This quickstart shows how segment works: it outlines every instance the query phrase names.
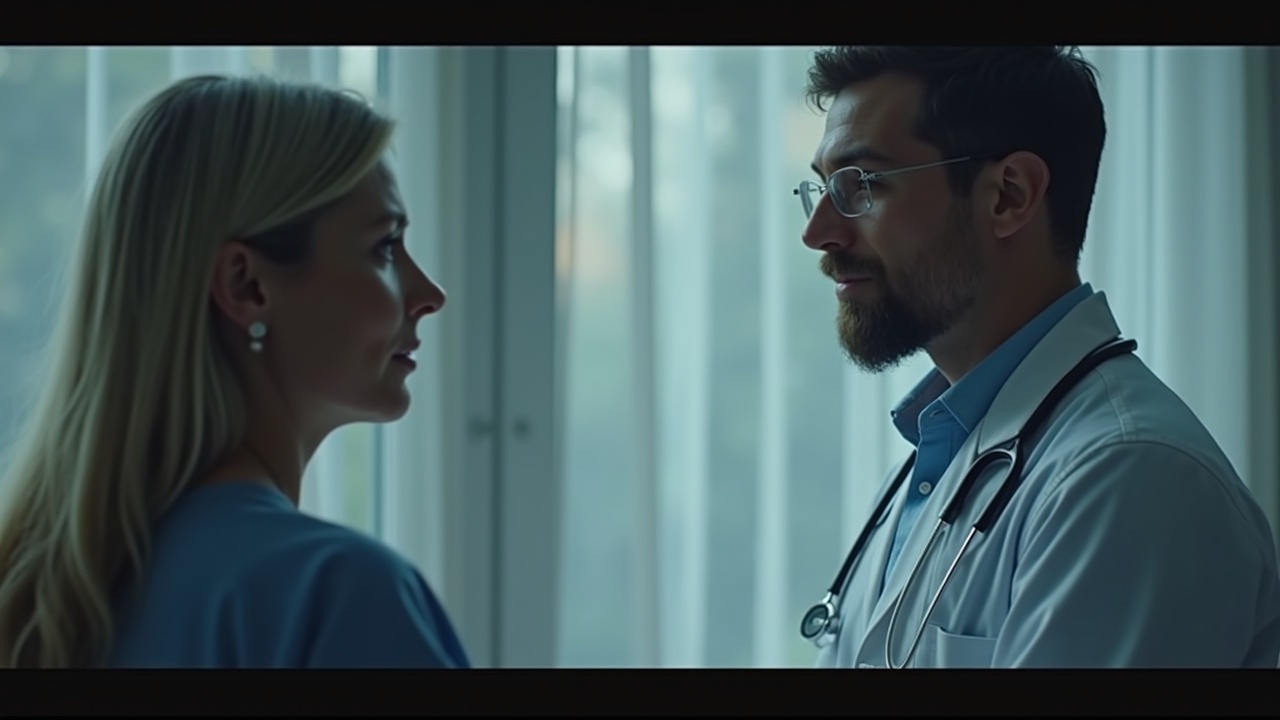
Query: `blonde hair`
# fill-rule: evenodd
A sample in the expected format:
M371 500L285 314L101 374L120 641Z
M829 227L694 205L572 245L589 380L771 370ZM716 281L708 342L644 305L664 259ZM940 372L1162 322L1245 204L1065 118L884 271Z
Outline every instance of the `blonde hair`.
M126 122L110 147L91 193L47 367L48 374L0 486L8 495L0 532L0 667L94 667L104 662L110 647L119 594L140 580L148 556L150 528L180 493L243 438L246 400L228 350L216 331L210 294L214 260L221 244L232 238L274 237L262 250L279 261L298 262L306 256L306 220L347 193L383 160L394 124L352 93L264 77L201 76L177 81L146 102Z

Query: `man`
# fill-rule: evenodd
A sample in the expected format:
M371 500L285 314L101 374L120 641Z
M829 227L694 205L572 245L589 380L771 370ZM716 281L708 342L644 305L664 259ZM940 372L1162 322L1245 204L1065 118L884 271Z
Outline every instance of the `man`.
M809 215L802 237L807 246L822 253L820 269L837 283L839 339L853 363L878 372L923 349L937 366L892 411L893 426L916 448L913 461L891 471L880 492L890 505L868 515L871 530L843 584L838 581L828 610L806 618L823 667L1168 667L1276 667L1280 654L1280 580L1272 531L1258 505L1213 439L1185 404L1125 347L1070 380L1017 450L1019 485L993 523L965 541L1012 466L1002 460L980 470L957 517L930 543L937 520L979 455L1012 439L1055 385L1094 350L1121 336L1104 294L1081 282L1077 268L1106 132L1093 70L1076 51L1053 47L852 47L820 51L810 71L809 98L828 115L812 167L820 178L796 189Z

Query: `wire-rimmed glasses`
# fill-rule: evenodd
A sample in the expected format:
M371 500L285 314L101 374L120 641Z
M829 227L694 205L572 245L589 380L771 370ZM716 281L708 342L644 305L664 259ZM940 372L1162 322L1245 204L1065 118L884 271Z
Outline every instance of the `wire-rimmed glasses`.
M956 158L879 172L867 172L856 166L844 167L832 174L825 184L810 180L803 180L792 192L800 197L806 219L810 217L822 194L826 192L830 194L833 206L843 217L856 218L870 211L875 203L870 184L888 176L969 160L977 159L977 155Z

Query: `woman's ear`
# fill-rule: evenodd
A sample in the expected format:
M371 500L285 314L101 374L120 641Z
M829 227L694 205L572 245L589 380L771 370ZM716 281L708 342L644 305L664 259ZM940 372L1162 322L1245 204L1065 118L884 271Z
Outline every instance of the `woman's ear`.
M211 291L211 298L221 311L232 323L246 332L253 322L264 320L267 309L267 298L263 286L261 258L242 242L233 240L223 244L219 250L215 261Z

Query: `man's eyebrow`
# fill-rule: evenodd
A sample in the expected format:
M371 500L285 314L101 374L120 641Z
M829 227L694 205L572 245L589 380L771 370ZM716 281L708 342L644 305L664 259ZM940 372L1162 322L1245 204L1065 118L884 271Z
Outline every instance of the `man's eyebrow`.
M892 164L899 164L898 161L884 153L864 145L858 145L842 151L831 160L831 165L837 169L857 164L865 160L872 160ZM826 177L815 161L810 168L821 178L825 179Z

